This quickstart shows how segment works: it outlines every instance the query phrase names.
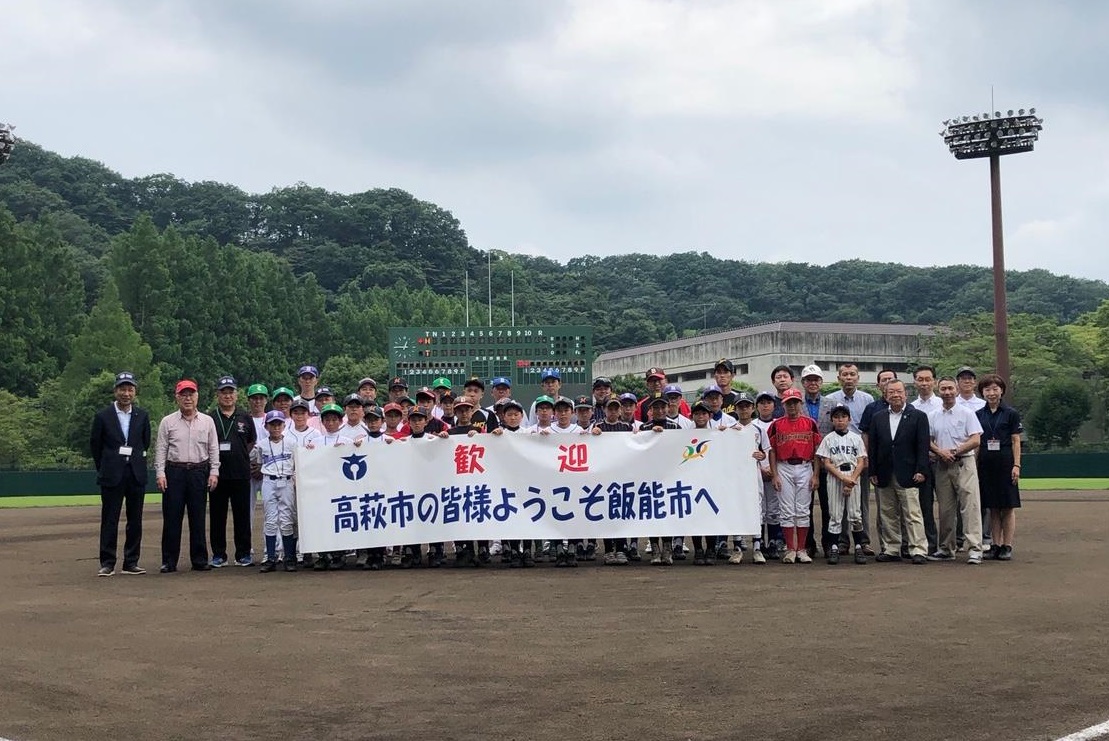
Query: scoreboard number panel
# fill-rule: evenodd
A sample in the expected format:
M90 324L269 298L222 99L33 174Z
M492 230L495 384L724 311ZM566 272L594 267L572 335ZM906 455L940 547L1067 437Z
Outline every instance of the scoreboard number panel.
M530 327L402 327L389 329L389 357L392 374L406 378L411 387L429 385L434 378L444 376L459 386L474 375L487 382L495 376L508 376L512 381L514 389L527 390L538 389L541 370L552 366L560 371L564 388L590 388L592 377L592 328L585 326L534 326Z

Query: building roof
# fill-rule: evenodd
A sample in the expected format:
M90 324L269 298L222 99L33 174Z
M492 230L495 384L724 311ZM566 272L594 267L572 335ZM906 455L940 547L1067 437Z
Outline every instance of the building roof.
M702 344L708 341L725 341L731 339L775 332L881 335L930 336L936 333L935 325L796 322L777 321L754 324L717 332L627 348L601 353L594 362L611 361L646 353L666 351Z

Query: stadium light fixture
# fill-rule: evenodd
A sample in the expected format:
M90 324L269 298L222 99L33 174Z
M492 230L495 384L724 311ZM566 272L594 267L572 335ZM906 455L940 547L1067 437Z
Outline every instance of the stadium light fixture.
M1043 127L1043 119L1036 116L1036 108L1030 108L1027 112L1020 108L1016 114L1010 109L1004 117L998 110L991 117L987 112L968 121L968 117L955 117L944 121L940 134L957 160L989 158L990 163L995 335L996 359L996 370L1007 382L1011 381L1008 345L1008 332L1001 202L1000 169L1000 156L1032 151Z

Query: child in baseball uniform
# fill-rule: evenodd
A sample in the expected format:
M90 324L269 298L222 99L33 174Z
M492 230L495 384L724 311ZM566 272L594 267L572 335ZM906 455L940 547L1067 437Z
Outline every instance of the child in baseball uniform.
M810 505L819 480L819 463L816 459L816 451L821 442L821 437L816 421L801 413L804 405L802 393L796 387L782 391L781 398L786 414L772 422L767 432L771 444L770 459L772 482L779 495L782 525L786 538L786 553L781 559L783 563L811 563L812 559L805 549L805 539L810 526Z
M284 433L285 417L282 412L275 410L266 413L264 425L267 433L251 451L260 466L262 477L262 488L264 523L265 559L260 569L261 574L275 571L277 567L277 540L280 532L283 552L288 556L284 559L284 571L297 572L296 558L296 505L293 479L294 469L293 451L296 446Z
M859 564L868 563L860 541L863 529L859 481L867 469L867 458L861 435L850 430L851 412L845 404L839 403L830 412L834 432L824 437L817 450L817 455L827 473L829 512L829 532L834 535L826 560L831 566L839 562L838 544L844 513L849 521L855 546L855 562Z

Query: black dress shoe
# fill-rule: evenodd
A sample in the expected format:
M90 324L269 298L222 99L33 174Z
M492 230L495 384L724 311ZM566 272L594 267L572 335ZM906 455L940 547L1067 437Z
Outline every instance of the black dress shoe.
M164 564L160 567L159 572L163 574L168 573L173 573L177 571L177 569L175 565Z
M879 562L893 562L902 560L899 555L894 555L883 552L877 555L875 560Z
M914 565L923 565L928 563L927 558L922 554L916 554L911 557L911 560Z
M191 567L193 571L209 571L212 569L211 564L205 563L203 564L195 564Z

